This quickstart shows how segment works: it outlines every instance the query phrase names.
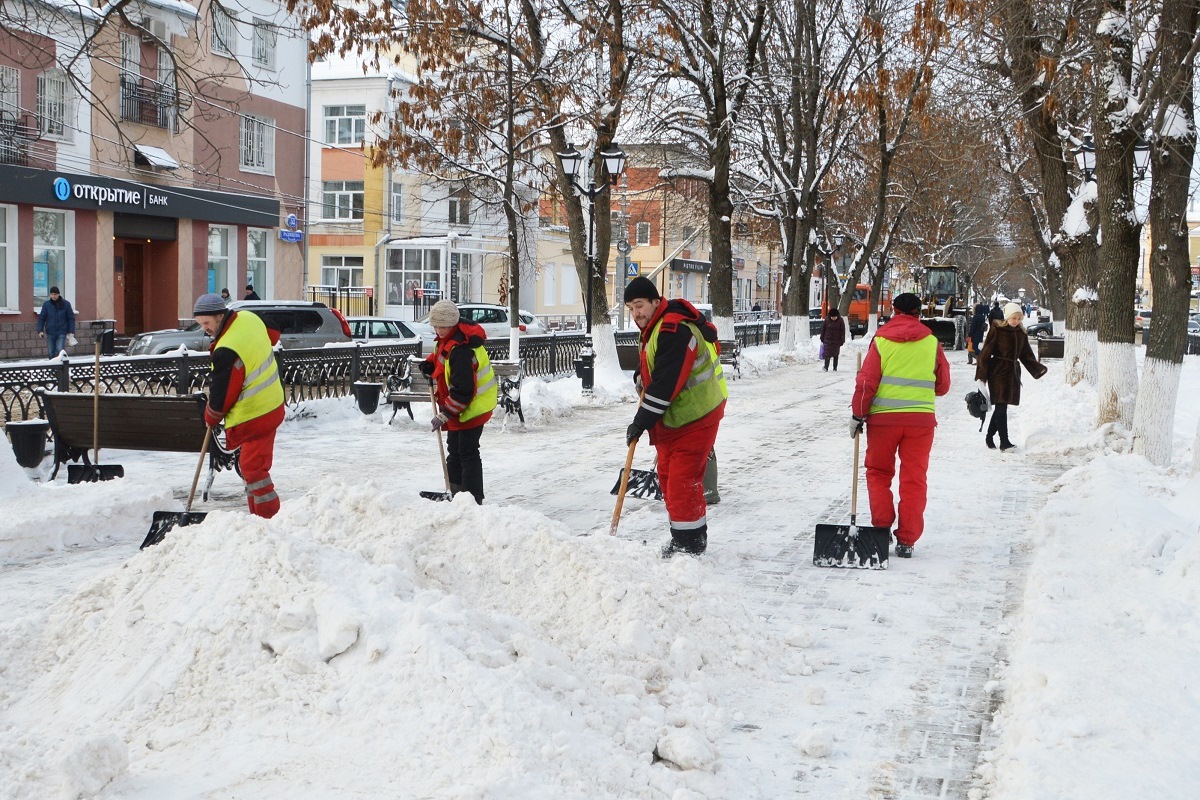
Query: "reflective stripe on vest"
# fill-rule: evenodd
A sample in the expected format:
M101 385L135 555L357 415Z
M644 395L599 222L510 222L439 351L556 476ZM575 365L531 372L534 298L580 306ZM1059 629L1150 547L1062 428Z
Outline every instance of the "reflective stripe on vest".
M938 341L932 334L916 341L897 342L877 336L874 341L880 356L882 375L870 408L869 414L904 412L935 413L935 391L934 368L936 364Z
M217 342L216 347L224 347L236 351L244 371L244 378L241 391L236 401L226 412L225 425L230 428L242 423L262 416L273 411L285 402L275 357L265 325L259 317L252 313L243 311L236 316Z
M663 416L663 424L670 428L678 428L700 419L717 408L728 396L727 388L719 358L714 344L706 341L695 323L680 321L680 325L686 327L693 336L688 347L695 351L695 361L680 393L670 403ZM646 345L646 362L649 373L653 374L658 338L662 324L656 326ZM648 395L644 400L648 402L653 399Z
M459 422L465 422L494 410L497 404L498 392L498 382L484 346L472 348L473 357L472 366L474 373L475 392L471 402L463 409L455 408L458 404L447 396L447 407L452 411L457 411ZM450 360L440 351L437 358L442 362L447 390L451 385Z

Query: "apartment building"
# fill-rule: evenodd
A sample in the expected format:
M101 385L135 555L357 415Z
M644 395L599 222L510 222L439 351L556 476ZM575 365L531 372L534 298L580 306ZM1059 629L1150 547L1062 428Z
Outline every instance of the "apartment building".
M400 65L364 73L361 61L330 56L313 64L311 104L314 131L310 147L310 219L308 265L309 296L335 304L353 313L370 313L410 320L422 318L434 302L445 297L458 302L496 302L509 267L499 218L476 201L470 189L407 170L370 164L372 152L384 128L371 122L372 114L394 111L392 96L413 82L404 67L413 65L402 56Z
M0 30L0 359L41 354L34 334L36 316L52 285L74 304L81 326L100 319L123 335L172 326L189 317L195 295L227 288L237 298L248 283L263 297L300 297L303 288L304 140L306 113L307 43L278 1L240 0L237 5L171 0L137 0L119 9L28 0L3 6Z

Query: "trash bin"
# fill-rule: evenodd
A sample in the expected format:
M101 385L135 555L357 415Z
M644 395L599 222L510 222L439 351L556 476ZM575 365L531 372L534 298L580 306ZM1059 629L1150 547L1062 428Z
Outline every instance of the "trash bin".
M101 355L115 355L115 320L93 320L91 323L92 332L96 339L100 344Z
M382 383L356 382L352 386L359 410L364 414L369 415L375 413L378 407L381 393L384 387Z
M23 467L31 469L38 467L44 458L49 429L49 424L47 420L34 419L36 420L6 422L5 427L17 462Z

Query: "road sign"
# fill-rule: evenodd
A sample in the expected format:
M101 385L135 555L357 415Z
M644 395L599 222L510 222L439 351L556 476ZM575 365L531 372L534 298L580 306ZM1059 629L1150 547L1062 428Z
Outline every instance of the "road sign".
M279 230L279 239L286 242L300 242L303 238L303 231Z
M631 250L631 246L627 240L621 240L616 243L616 248L618 252L623 255L627 255Z
M630 261L626 267L626 276L630 278L639 276L640 272L640 262Z

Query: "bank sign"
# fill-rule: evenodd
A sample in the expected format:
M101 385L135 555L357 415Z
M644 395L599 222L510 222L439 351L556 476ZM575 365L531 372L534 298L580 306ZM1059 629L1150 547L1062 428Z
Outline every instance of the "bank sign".
M55 197L61 202L68 202L72 199L95 202L99 208L104 208L106 203L113 210L127 210L132 209L144 210L154 207L166 208L169 204L169 196L143 185L102 185L80 182L73 183L63 176L55 178L52 185Z
M0 202L54 206L84 210L185 219L223 224L239 224L273 229L279 224L280 204L274 197L239 194L173 185L150 185L98 175L78 174L13 165L0 164Z

